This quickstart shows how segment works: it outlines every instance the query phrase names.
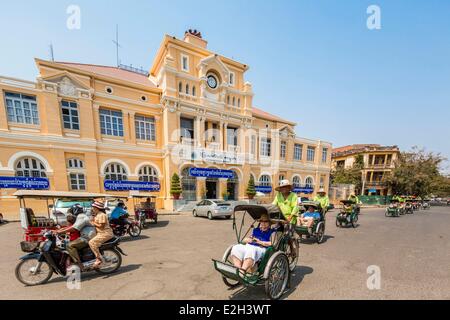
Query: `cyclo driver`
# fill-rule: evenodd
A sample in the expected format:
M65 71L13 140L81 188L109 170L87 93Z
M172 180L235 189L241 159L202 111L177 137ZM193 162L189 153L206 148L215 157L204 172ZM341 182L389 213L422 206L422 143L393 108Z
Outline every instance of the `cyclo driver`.
M69 242L66 249L73 261L73 262L77 264L82 271L83 267L78 251L88 246L90 241L96 234L95 228L91 225L89 217L86 215L82 206L78 204L74 204L68 211L68 213L76 217L76 221L72 226L55 231L53 232L56 234L60 234L74 232L79 232L81 236L77 239Z

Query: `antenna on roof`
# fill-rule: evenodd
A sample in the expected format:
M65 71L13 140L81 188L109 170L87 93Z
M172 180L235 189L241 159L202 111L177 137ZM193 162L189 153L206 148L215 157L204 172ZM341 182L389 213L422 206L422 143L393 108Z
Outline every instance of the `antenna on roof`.
M116 51L117 63L117 67L121 66L120 65L119 52L119 48L121 48L121 46L119 42L119 27L120 26L116 25L116 40L113 40L113 42L116 46Z
M50 52L50 58L53 63L55 61L54 56L54 51L52 42L49 46Z

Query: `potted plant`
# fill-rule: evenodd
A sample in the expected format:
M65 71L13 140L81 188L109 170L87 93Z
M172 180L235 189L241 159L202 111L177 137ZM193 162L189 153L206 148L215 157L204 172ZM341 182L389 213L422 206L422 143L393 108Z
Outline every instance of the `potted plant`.
M256 193L255 183L253 175L250 175L250 177L248 185L246 192L247 196L248 196L249 200L253 200L257 192Z
M180 178L177 173L174 173L171 179L171 187L170 192L174 199L175 200L179 200L180 196L182 192L181 184L180 182Z

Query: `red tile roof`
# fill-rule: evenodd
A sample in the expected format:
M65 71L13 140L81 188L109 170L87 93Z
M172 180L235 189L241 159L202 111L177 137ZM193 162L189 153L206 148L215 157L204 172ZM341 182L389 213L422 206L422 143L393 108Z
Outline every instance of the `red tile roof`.
M55 63L78 69L84 71L97 74L103 76L114 78L119 80L126 81L146 86L153 88L157 88L157 85L148 77L142 74L137 73L116 67L97 65L76 63L63 62L55 62Z
M295 123L291 121L286 120L274 115L255 107L253 107L252 110L254 116L257 117L273 121L285 123L295 125Z

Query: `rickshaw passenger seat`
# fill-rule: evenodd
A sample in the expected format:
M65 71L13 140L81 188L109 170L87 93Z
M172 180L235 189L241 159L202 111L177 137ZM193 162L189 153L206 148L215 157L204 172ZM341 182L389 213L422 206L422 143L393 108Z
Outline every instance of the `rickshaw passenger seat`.
M31 208L27 208L25 209L28 221L28 224L31 226L35 226L36 222L36 220L34 212Z

